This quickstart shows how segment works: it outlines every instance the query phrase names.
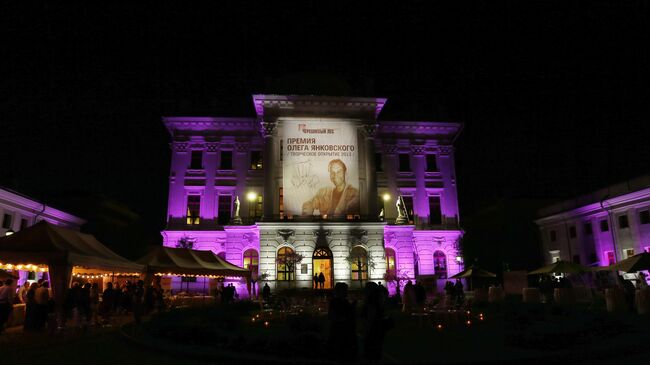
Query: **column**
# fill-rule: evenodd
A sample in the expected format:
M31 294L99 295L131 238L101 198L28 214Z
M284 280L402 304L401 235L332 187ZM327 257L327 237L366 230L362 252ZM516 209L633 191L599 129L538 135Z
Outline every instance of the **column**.
M416 146L411 146L412 159L413 163L412 169L413 169L416 181L416 190L414 196L414 216L415 214L414 221L416 225L428 224L427 219L429 215L428 196L426 189L425 178L425 174L426 166L424 146L414 145Z
M274 188L273 163L273 138L276 127L276 122L261 120L260 122L261 132L264 140L263 163L264 184L263 191L263 220L272 220L274 216L274 205L273 203L276 192Z
M366 165L366 182L367 188L368 210L367 215L369 220L377 220L379 212L377 205L377 201L378 197L375 160L375 145L374 136L377 128L377 124L364 124L365 149Z

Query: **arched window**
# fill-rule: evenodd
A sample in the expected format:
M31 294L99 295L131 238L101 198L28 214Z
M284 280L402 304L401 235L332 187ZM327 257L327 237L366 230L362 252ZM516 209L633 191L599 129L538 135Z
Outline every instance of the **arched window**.
M433 255L434 261L434 271L438 278L441 279L446 279L447 277L447 266L446 255L441 251L435 251Z
M246 269L250 270L254 277L255 276L256 276L258 272L259 258L257 251L253 249L249 249L244 252L243 257L243 267Z
M368 280L368 259L366 250L358 246L353 248L350 254L351 271L352 275L352 280Z
M283 260L289 255L293 254L295 252L291 248L287 247L283 247L278 250L277 257L277 280L285 281L294 280L294 275L295 267L288 263L283 263Z
M395 272L396 266L396 256L395 251L391 248L386 248L385 251L387 270L394 272Z

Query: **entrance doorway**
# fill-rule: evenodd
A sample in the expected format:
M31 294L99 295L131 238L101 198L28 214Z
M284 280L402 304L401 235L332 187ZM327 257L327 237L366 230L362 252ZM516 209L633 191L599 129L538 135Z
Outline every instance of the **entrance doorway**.
M331 251L327 248L317 248L313 254L313 275L320 275L322 272L326 281L318 288L331 289L333 286L333 259Z

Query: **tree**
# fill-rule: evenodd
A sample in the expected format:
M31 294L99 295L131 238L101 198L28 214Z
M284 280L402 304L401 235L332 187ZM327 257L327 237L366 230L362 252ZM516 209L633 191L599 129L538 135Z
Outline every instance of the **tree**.
M396 293L397 297L401 296L400 290L402 282L409 280L408 271L399 269L394 269L392 270L388 269L384 275L384 279L387 283L391 283L395 285L396 289Z
M194 244L196 240L197 239L186 236L182 236L178 241L176 245L176 248L178 248L193 249Z
M303 260L304 256L299 254L292 250L292 251L282 255L278 255L276 260L276 264L280 266L284 266L285 270L290 273L290 280L295 272L296 266L298 264Z
M359 283L361 289L363 285L363 277L362 273L365 272L369 274L370 269L374 269L375 263L371 255L364 249L360 247L356 247L351 250L349 254L346 258L346 260L351 266L355 265L359 273L358 278Z

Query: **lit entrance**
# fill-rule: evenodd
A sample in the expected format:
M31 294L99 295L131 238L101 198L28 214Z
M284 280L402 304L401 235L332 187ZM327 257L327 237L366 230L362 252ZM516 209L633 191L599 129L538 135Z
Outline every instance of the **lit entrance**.
M320 275L320 273L324 273L325 281L322 288L327 289L331 289L333 286L333 272L332 255L331 251L327 248L318 248L314 251L313 258L313 275Z

